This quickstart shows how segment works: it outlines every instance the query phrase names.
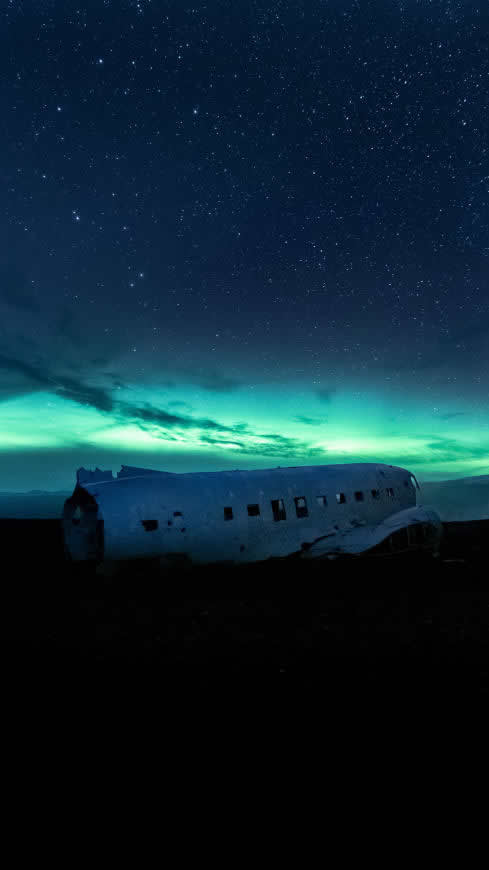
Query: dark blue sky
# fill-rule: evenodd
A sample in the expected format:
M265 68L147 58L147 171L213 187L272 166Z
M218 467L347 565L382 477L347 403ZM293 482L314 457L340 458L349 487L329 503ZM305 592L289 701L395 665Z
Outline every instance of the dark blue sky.
M335 0L166 2L25 0L6 4L0 14L0 110L3 123L0 282L0 489L68 486L79 464L135 463L179 470L373 459L409 465L426 477L476 474L489 468L489 4L467 0Z

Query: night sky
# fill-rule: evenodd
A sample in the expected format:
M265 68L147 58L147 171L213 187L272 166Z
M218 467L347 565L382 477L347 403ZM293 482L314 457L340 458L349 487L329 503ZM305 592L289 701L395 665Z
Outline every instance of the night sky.
M0 489L71 489L79 466L119 469L121 463L177 471L379 461L406 466L424 481L489 472L489 2L485 0L118 0L3 0L0 13L1 223L0 274Z

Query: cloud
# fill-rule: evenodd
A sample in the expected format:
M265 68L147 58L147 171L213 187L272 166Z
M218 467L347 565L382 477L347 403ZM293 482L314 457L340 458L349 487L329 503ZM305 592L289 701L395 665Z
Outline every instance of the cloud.
M27 283L26 277L16 270L4 267L0 269L0 299L10 307L22 312L28 312L37 314L41 311L41 307L38 301L30 294L24 288Z
M89 384L82 380L70 375L52 373L42 364L33 364L2 354L0 358L0 370L23 380L23 392L47 390L62 398L83 406L88 406L113 418L120 423L133 423L156 437L174 440L171 430L196 430L196 439L207 444L235 446L245 453L261 453L265 455L307 457L324 455L324 449L278 433L255 434L246 422L224 425L213 419L196 417L159 408L147 403L139 404L126 401L118 401L112 394L112 388Z
M191 410L191 405L188 403L182 400L173 400L167 403L167 404L169 408L180 408L184 409Z
M0 353L0 370L6 371L25 378L34 389L40 385L44 385L47 380L39 368L24 361Z
M192 431L191 439L195 444L210 445L220 448L233 447L243 454L270 456L278 460L333 462L376 461L387 461L407 467L443 462L447 465L463 461L487 461L489 453L487 444L466 444L453 439L419 433L419 450L398 456L394 443L390 456L375 456L369 454L332 452L323 446L279 433L254 431L249 424L240 421L226 425L207 417L194 417L187 413L164 409L147 403L120 401L114 395L113 374L108 385L91 384L70 374L53 373L42 362L30 362L0 353L0 374L8 375L4 393L15 390L16 395L28 392L47 391L81 406L87 406L111 418L107 422L108 427L130 423L150 433L153 437L171 442L186 440L185 433ZM81 450L91 444L89 436L86 444L79 444Z
M27 362L4 354L0 354L0 371L9 373L19 380L17 389L15 383L10 382L10 392L7 385L7 392L9 396L47 390L63 398L71 400L79 404L87 405L104 412L111 412L114 408L114 403L107 388L91 386L73 377L62 375L54 375L40 363L36 365Z
M489 461L488 444L464 444L454 439L435 436L431 436L431 440L424 447L434 452L437 462L441 459L448 462L457 460L461 458L466 459L477 459L485 456Z
M316 394L321 401L328 403L332 401L333 396L336 392L336 388L328 388L330 389L325 388L325 389L316 390Z
M47 375L43 370L41 365L35 365L5 354L0 354L0 401L5 401L23 395L45 389L53 390L53 384Z
M179 414L174 414L146 403L141 406L126 402L114 402L113 412L125 421L132 420L144 429L148 428L145 423L152 427L159 426L166 428L175 428L186 429L191 428L227 432L230 428L207 418L196 418Z
M58 314L54 320L52 326L52 331L54 335L63 339L76 348L86 348L87 344L86 328L81 327L79 319L76 319L71 311L65 309Z
M453 413L448 413L440 415L436 415L438 419L447 420L445 421L450 420L454 418L462 416L466 416L466 412L451 412Z
M298 422L302 423L306 425L315 426L321 425L327 422L327 417L320 420L315 419L305 416L297 416L292 419Z
M210 371L206 372L188 370L181 374L189 376L193 383L205 390L218 393L226 393L233 392L241 388L243 384L237 380L227 376L217 371Z

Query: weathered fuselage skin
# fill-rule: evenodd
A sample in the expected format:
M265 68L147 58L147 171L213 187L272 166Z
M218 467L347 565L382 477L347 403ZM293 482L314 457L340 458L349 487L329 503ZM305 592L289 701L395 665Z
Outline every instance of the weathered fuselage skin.
M115 479L110 472L78 470L78 484L64 508L65 551L72 560L118 561L186 556L193 564L220 562L247 563L304 552L312 559L318 546L318 555L341 551L341 541L349 542L344 553L360 552L367 548L369 534L371 547L382 538L379 529L388 518L400 515L398 526L424 521L437 523L436 516L416 515L416 483L409 470L394 466L374 463L356 463L267 469L263 470L210 472L177 474L125 467ZM270 502L283 500L287 519L275 520ZM298 497L306 499L308 515L298 517L294 500ZM259 515L248 516L248 505L259 505ZM233 519L225 520L224 507L232 509ZM327 504L317 502L320 496L326 496ZM361 502L355 496L359 491L365 495Z

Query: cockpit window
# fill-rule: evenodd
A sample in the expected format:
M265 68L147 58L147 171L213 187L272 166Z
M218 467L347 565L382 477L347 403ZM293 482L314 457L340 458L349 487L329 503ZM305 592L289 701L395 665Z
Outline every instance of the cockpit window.
M414 475L410 475L411 485L412 483L413 488L418 489L419 489L419 485Z

